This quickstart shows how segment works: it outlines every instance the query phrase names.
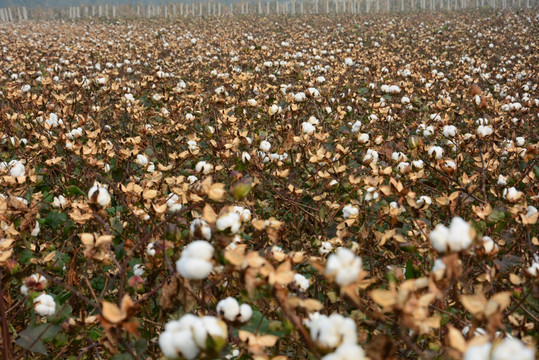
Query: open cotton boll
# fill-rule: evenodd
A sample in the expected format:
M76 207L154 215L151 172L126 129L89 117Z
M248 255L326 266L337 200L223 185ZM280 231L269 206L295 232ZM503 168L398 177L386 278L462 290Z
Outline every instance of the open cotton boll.
M133 268L133 272L135 276L143 276L145 273L145 267L141 264L135 264Z
M328 354L323 357L322 360L364 360L366 355L362 347L356 344L351 343L347 343L338 347L336 351L333 353Z
M309 279L308 279L304 276L300 274L295 274L294 277L294 282L298 287L301 290L305 292L306 291L307 291L310 285Z
M353 66L354 64L354 62L352 58L347 58L344 60L344 64L347 66Z
M210 240L212 236L212 232L211 228L204 219L195 219L191 222L190 229L190 234L191 238L195 239L199 239L203 238L207 240Z
M302 128L302 132L308 135L312 134L316 131L316 127L310 123L308 122L304 122L301 124Z
M476 132L479 137L482 138L486 137L494 133L492 128L493 127L480 125L477 129L477 131Z
M209 174L213 168L213 165L210 164L205 161L200 161L196 164L195 169L198 173L202 172L204 174Z
M414 160L416 161L412 161L412 166L417 169L423 169L424 165L424 162L421 160Z
M363 158L363 162L367 164L371 163L376 164L378 160L378 153L376 150L368 149L366 154L365 154Z
M401 99L401 103L405 105L410 104L410 100L409 97L405 96L404 95Z
M34 308L37 313L41 316L47 317L53 315L54 315L56 307L55 301L54 301L53 297L47 294L41 294L33 300Z
M364 144L368 142L369 142L370 138L369 134L365 133L361 133L358 137L358 142Z
M505 188L503 192L503 197L510 202L515 202L519 200L522 197L523 193L519 191L514 187L509 187L511 188Z
M404 153L400 152L393 152L392 155L392 161L393 159L396 163L400 162L407 161L407 157Z
M429 238L435 250L441 253L451 250L456 252L467 249L472 244L471 226L460 217L454 217L451 222L449 229L442 224L438 224L433 231L429 232Z
M259 149L264 152L269 152L271 148L271 144L268 141L264 140L260 143Z
M326 349L333 349L344 344L356 344L357 340L357 331L355 322L351 318L346 318L339 314L335 313L329 316L314 314L306 323L310 330L311 338L322 347Z
M188 148L190 151L194 151L197 150L198 146L197 142L193 140L190 140L187 142Z
M165 357L172 359L177 359L180 354L187 360L196 359L200 352L200 350L197 345L192 336L191 331L187 330L174 331L170 330L168 331L164 331L159 337L158 343Z
M491 342L487 342L487 343L480 345L471 346L467 348L465 354L464 352L463 360L490 360L490 353L492 346Z
M361 270L362 263L362 259L358 257L350 250L340 246L337 250L336 254L331 254L328 258L326 265L325 272L326 275L334 277L336 283L342 286L345 286L355 282L358 277Z
M441 147L437 146L431 146L430 148L429 146L428 152L429 156L433 157L436 159L441 159L443 155L443 150Z
M245 222L250 221L252 214L250 210L242 207L240 206L234 206L234 212L238 214L240 217L241 222Z
M31 233L32 238L33 237L37 237L39 235L40 231L40 226L39 222L36 221L36 224L34 228Z
M17 160L13 160L9 162L9 174L14 177L20 177L25 175L25 167L23 163Z
M216 309L217 313L225 319L232 322L237 320L240 313L240 306L238 302L235 298L231 297L227 297L227 298L220 301L217 305Z
M176 269L183 278L201 280L207 278L213 269L213 265L211 261L215 250L211 244L203 240L197 240L186 246L182 252L180 259L176 263Z
M530 275L534 277L538 276L539 274L539 254L535 254L534 256L534 260L532 262L531 266L526 269L526 272Z
M281 112L282 110L283 109L279 106L275 104L273 104L268 110L269 115L274 115Z
M182 256L176 263L176 268L179 274L183 277L187 279L200 280L207 278L213 269L213 265L211 262L199 259L186 257Z
M453 125L445 125L443 129L443 135L450 138L456 136L457 132L457 128Z
M532 348L526 346L521 340L514 338L510 338L506 338L500 343L493 346L490 357L490 360L535 360L535 350Z
M166 204L167 202L167 207L169 212L174 213L180 211L182 208L182 204L181 204L179 195L172 193L170 193L167 197Z
M111 201L111 198L107 188L102 185L96 181L92 187L90 189L88 193L88 197L90 201L90 203L97 204L102 207L105 207L109 205Z
M216 226L217 230L222 231L228 231L234 234L238 232L241 226L241 220L240 216L235 212L230 212L226 214L219 217L216 222Z
M244 303L240 305L240 313L238 319L239 322L245 323L249 321L252 316L253 312L253 311L250 305Z
M517 146L521 146L521 147L525 145L525 138L523 137L517 137L515 140L515 141L517 145Z
M346 219L355 216L357 216L359 211L358 208L353 206L353 205L350 204L343 207L343 217Z
M357 120L359 121L354 122L351 129L351 132L354 133L358 132L361 128L362 124L361 121Z

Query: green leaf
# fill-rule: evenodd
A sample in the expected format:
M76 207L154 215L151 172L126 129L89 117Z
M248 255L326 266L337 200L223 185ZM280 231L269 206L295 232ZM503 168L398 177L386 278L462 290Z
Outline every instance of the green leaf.
M67 187L68 194L71 196L75 196L80 195L85 196L87 195L86 192L85 192L78 187L74 185L71 185Z
M489 216L489 221L494 222L498 222L504 220L505 216L505 212L498 210L494 210Z
M57 229L59 225L65 223L66 220L67 222L67 215L64 213L54 212L54 211L49 213L47 217L45 219L45 225L52 227L53 229Z
M37 326L29 326L19 334L19 338L16 340L16 344L34 353L38 353L44 355L48 355L47 351L43 343L45 341L52 339L56 335L60 328L59 326L44 323Z
M140 355L144 353L146 351L148 344L148 343L147 339L141 338L136 341L134 346L136 353Z

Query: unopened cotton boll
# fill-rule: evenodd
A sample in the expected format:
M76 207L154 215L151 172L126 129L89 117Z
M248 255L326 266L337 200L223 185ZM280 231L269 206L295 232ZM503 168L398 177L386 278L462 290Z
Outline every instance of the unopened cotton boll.
M326 275L334 277L337 284L343 286L348 285L356 281L361 270L362 263L362 259L358 257L350 250L340 246L335 254L330 255L326 264L325 273Z
M41 316L46 317L54 315L56 309L56 305L53 297L47 294L41 294L33 300L34 308L37 313Z
M357 216L359 212L358 208L350 204L343 207L343 216L346 220L348 218Z
M219 217L216 222L216 226L217 230L222 231L228 231L234 234L238 232L241 226L241 221L240 216L235 212L230 212L226 214Z
M322 360L364 360L366 355L362 347L356 344L351 343L347 343L338 347L336 351L333 353L328 354L323 357Z
M108 189L104 186L97 182L94 182L94 185L90 189L88 193L88 197L91 203L96 204L97 204L102 207L105 207L109 205L111 201L111 198Z
M269 152L271 148L271 144L268 141L264 140L260 143L259 149L264 152Z

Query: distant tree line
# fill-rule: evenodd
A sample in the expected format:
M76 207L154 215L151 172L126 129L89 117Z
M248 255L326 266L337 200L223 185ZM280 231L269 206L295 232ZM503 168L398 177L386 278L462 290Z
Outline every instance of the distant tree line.
M131 3L132 4L156 4L181 3L181 2L186 3L199 2L199 0L182 0L184 1L176 0L0 0L0 7L14 7L18 6L50 8L55 7L75 6L86 5L118 5ZM222 2L227 4L234 3L234 0L225 0L220 2ZM202 0L203 3L208 0Z

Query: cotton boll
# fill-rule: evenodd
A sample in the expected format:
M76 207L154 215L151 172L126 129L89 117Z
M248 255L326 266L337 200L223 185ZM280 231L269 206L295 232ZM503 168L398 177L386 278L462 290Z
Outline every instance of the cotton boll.
M262 151L267 153L271 149L271 145L268 141L264 140L260 143L259 149Z
M34 308L37 313L41 316L46 317L54 315L56 309L56 305L53 297L47 294L41 294L33 300Z
M180 201L180 197L176 194L172 193L170 193L167 197L166 201L168 210L170 213L174 213L179 211L182 209L182 205Z
M23 163L17 160L13 160L9 162L9 174L14 177L20 177L25 175L25 167Z
M235 212L230 212L226 214L219 217L216 222L216 226L217 230L222 231L228 231L233 234L237 233L241 226L240 216Z
M494 133L492 128L493 127L480 125L477 129L477 131L476 132L479 137L482 138L489 136Z
M451 125L445 125L443 129L443 135L446 137L451 138L455 136L456 136L457 130L457 129L455 126Z
M34 228L31 233L32 238L33 237L37 237L39 235L40 231L40 226L39 222L36 221L36 224Z
M362 260L360 257L356 257L352 251L346 248L340 247L335 254L330 255L326 264L325 274L329 276L334 276L337 284L344 286L351 284L357 279L361 270Z
M494 345L491 354L490 360L509 360L513 359L524 360L535 360L535 350L532 348L526 346L521 340L514 338L505 338L500 344Z
M431 146L430 148L429 146L428 152L429 156L433 157L436 159L441 159L443 155L443 150L441 147L437 146Z
M227 297L227 298L220 301L217 305L216 310L219 315L223 317L227 320L232 322L237 320L240 313L240 306L238 302L235 298L231 297Z
M351 343L347 343L338 347L335 352L325 355L321 360L361 360L365 359L365 351L359 345Z
M482 245L486 254L490 254L494 252L498 251L498 245L493 241L491 237L487 236L484 236L482 239Z
M107 188L103 186L99 183L94 181L94 185L90 189L88 193L88 197L90 201L90 203L97 204L102 207L105 207L109 205L111 201L111 198Z
M196 171L200 173L201 172L206 175L210 173L212 171L213 167L213 165L208 163L205 161L200 161L196 164L195 169Z
M207 278L213 269L213 264L207 261L193 258L181 257L176 263L176 268L181 277L188 279L201 280Z
M357 340L357 331L355 322L351 318L346 318L339 314L334 313L328 317L324 315L315 315L309 320L306 323L310 330L311 338L321 346L326 349L332 349L344 344L355 344Z
M370 138L369 134L365 133L361 133L358 137L358 142L362 144L369 142Z
M250 162L251 158L251 155L247 152L242 152L242 156L241 157L242 163L245 163L243 164Z
M148 256L154 256L156 255L155 244L153 243L149 243L146 248L146 252Z
M359 121L354 122L353 126L352 124L351 132L354 133L358 132L361 128L362 124L361 121L357 120Z
M196 151L198 148L198 144L197 142L193 140L190 140L187 142L188 148L191 151Z
M253 311L250 305L244 303L240 305L240 311L238 319L239 322L244 323L248 322L252 316L253 312Z
M330 253L333 249L333 248L332 244L328 241L322 241L319 249L319 253L322 255L324 255Z
M359 211L357 207L354 206L349 204L344 207L342 211L343 211L343 215L344 219L357 216Z
M269 115L274 115L281 112L282 110L283 109L279 106L275 104L273 104L268 110Z
M467 348L465 353L464 354L463 360L490 360L490 352L492 347L491 343L487 342L487 343L480 345L471 346Z
M208 242L203 240L195 240L187 245L183 250L181 256L183 257L194 258L209 261L212 259L214 253L214 249L212 245Z
M344 62L345 65L348 66L353 66L354 64L354 63L353 59L350 58L346 58Z
M412 166L417 169L423 169L424 167L424 162L421 160L414 160L416 161L412 161Z
M396 163L404 161L407 161L407 157L404 153L400 152L393 152L392 155L392 160L396 162Z
M407 96L403 96L401 99L401 103L404 105L410 104L410 100Z
M313 134L316 130L315 126L308 122L304 122L300 125L302 126L302 132L308 135Z
M192 184L196 182L197 180L198 182L198 178L196 176L192 175L191 175L187 177L187 182L188 180L189 184Z
M497 181L497 185L500 186L506 186L507 184L507 178L509 177L505 176L502 176L504 175L500 174Z
M369 149L368 148L367 152L363 158L363 162L366 164L370 164L371 163L376 164L378 160L378 154L375 150Z
M451 222L449 229L448 244L452 251L460 251L466 249L471 245L472 241L472 237L470 234L471 230L471 226L465 221L459 217L454 217Z
M429 232L429 238L433 247L437 252L442 253L446 252L448 249L448 243L449 229L442 224L438 224L433 231Z
M308 279L304 276L300 274L295 274L294 277L294 282L298 287L298 288L304 292L307 291L310 285L310 283Z
M525 145L525 138L523 137L517 137L515 140L515 141L517 145L517 146L521 146L521 147Z
M135 276L143 276L145 273L145 267L141 264L135 264L133 268L133 272Z
M505 188L503 192L503 197L510 202L516 202L522 197L523 193L519 191L514 187L510 187L512 188Z
M379 196L378 192L375 190L377 190L376 187L368 187L366 191L367 191L364 199L365 201L369 201L376 200Z

